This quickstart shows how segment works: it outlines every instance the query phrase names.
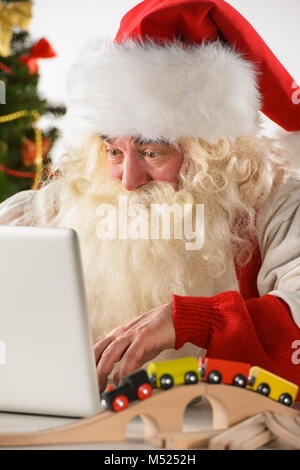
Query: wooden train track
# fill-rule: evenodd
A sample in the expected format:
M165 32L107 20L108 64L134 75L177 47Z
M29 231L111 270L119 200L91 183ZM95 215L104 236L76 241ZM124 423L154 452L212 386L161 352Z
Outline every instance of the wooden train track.
M118 413L107 411L102 412L87 418L81 418L72 423L44 430L32 432L14 432L0 434L0 447L14 446L48 445L86 443L115 442L125 440L127 424L136 416L140 416L144 422L145 430L145 439L150 442L158 436L182 433L183 419L185 409L192 400L201 396L206 397L212 407L213 417L213 431L230 428L246 419L263 412L273 412L277 415L283 415L299 420L300 412L283 405L255 392L246 389L220 384L215 385L202 382L195 385L188 385L176 386L167 391L155 389L152 396L146 400L132 402L127 409Z

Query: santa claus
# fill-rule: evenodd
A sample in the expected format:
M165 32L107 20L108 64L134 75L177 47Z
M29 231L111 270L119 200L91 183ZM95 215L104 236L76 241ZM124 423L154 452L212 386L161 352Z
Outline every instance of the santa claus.
M0 205L0 223L6 224L71 227L77 231L80 238L100 389L104 390L109 375L119 361L114 377L115 382L167 349L187 356L186 344L194 346L193 354L206 353L210 356L256 364L300 385L300 372L295 353L300 342L300 179L287 146L262 134L261 111L287 131L300 130L300 106L291 99L295 93L294 81L256 32L240 14L223 0L145 0L126 14L114 42L96 38L89 42L70 71L68 85L69 96L63 136L53 150L54 168L58 174L38 190L19 193ZM158 207L162 222L169 215L171 227L168 238L162 235L161 225L154 236L148 221ZM184 229L189 224L196 241L204 240L194 248L186 249L191 238ZM197 218L199 207L203 208L201 222ZM170 207L177 210L170 216Z

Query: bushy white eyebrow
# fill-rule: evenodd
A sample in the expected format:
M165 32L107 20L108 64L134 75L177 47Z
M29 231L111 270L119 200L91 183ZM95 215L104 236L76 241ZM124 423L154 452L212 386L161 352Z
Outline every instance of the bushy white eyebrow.
M170 145L170 144L167 140L162 138L160 139L150 139L139 136L134 139L134 143L135 143L138 145L142 145L159 144ZM106 142L112 145L113 145L111 138L105 135L101 135L100 137Z

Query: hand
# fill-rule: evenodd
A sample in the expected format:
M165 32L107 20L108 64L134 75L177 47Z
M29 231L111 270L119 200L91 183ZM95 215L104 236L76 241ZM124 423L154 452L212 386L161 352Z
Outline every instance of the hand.
M104 392L107 382L107 378L111 372L116 362L121 361L118 369L113 378L114 382L118 385L121 378L142 367L144 363L154 358L163 350L175 347L176 338L173 317L173 303L171 302L153 309L141 315L135 319L115 329L102 339L95 344L94 349L97 367L98 380L100 392Z

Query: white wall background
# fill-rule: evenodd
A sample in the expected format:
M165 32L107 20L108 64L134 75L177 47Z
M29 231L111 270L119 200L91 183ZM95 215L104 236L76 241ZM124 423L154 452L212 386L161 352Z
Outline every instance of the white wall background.
M42 37L46 37L56 52L58 57L39 60L40 81L39 86L40 93L53 103L64 103L66 72L76 57L77 52L88 38L96 34L108 36L113 38L118 29L121 18L127 11L141 2L138 0L33 0L33 18L29 30L33 38L37 40ZM300 30L299 26L300 14L300 0L226 0L234 7L251 23L296 81L300 83ZM277 127L268 120L266 129L271 133ZM41 127L47 127L51 121L45 117L41 123ZM55 124L59 127L59 121Z

